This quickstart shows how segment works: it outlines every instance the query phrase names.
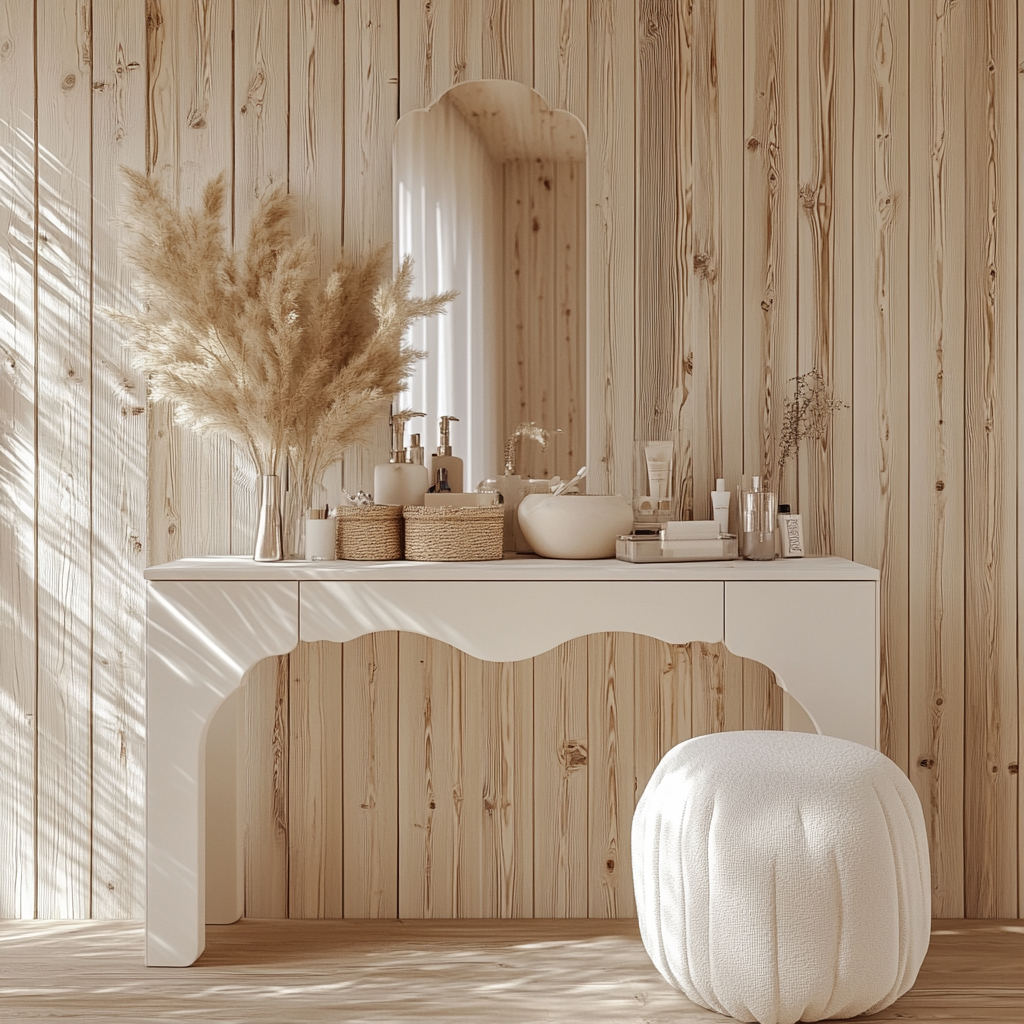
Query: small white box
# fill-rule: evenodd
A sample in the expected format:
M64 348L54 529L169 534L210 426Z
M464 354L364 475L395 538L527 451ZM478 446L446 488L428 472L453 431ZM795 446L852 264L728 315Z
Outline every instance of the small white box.
M706 521L671 521L665 524L664 540L674 540L713 540L719 538L719 527L713 519Z

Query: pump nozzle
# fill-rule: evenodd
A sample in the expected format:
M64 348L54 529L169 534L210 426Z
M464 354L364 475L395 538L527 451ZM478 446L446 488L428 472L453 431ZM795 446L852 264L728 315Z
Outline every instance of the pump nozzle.
M424 416L424 413L411 410L403 410L398 412L392 412L391 419L391 424L393 435L391 461L395 463L403 463L407 461L405 445L405 424L410 419Z
M440 417L439 434L439 443L436 454L440 456L452 456L452 451L449 427L450 421L459 422L458 417L445 415Z

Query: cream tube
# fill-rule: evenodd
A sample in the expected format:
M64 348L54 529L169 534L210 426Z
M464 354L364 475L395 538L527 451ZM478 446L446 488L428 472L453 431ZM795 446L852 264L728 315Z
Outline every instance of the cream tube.
M725 483L724 478L717 478L715 490L711 494L713 517L718 528L720 534L728 534L731 492L725 489Z
M657 508L657 502L670 498L670 486L673 451L673 443L669 441L656 441L646 443L645 449L650 489L650 495Z

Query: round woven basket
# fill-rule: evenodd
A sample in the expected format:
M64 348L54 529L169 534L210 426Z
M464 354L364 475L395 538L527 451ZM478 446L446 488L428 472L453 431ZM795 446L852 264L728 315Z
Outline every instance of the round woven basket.
M492 507L408 506L404 507L405 533L405 556L407 560L428 561L453 561L500 560L503 556L503 538L504 508L500 505Z
M338 525L337 554L339 559L364 560L393 560L402 558L403 544L403 528L402 505L378 505L374 506L339 506L336 510Z

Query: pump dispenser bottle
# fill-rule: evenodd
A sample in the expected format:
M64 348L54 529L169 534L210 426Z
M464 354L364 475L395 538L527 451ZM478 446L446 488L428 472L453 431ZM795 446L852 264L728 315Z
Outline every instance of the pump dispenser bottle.
M425 466L410 460L405 449L405 423L410 419L425 415L417 412L403 411L392 414L391 423L393 435L391 462L376 466L374 474L374 502L378 505L423 505L425 493L429 486L429 475Z
M457 417L444 415L440 417L439 436L439 445L435 454L431 455L430 485L440 490L441 469L447 470L447 481L449 490L454 493L462 493L464 480L463 465L463 460L452 455L452 448L450 442L450 422L459 422Z

